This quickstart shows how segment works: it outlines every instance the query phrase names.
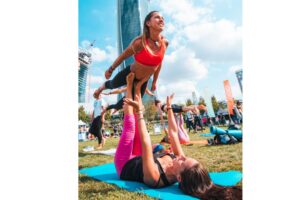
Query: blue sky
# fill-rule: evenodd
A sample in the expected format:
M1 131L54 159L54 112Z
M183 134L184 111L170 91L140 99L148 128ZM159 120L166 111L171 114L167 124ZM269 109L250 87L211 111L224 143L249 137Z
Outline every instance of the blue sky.
M203 95L204 88L208 88L211 94L216 96L218 100L225 100L225 94L223 84L223 80L229 80L234 98L238 99L242 99L242 95L234 72L238 69L242 69L242 0L150 0L150 6L149 10L159 10L165 19L165 29L162 34L169 40L170 44L163 62L163 65L158 82L158 95L163 99L170 93L175 92L175 102L182 103L187 99L192 97L192 92L195 91L198 98ZM87 1L79 0L79 30L78 47L86 47L91 41L96 40L94 48L92 48L93 62L89 71L89 76L88 101L86 107L89 108L93 100L91 95L96 88L104 81L104 72L112 63L117 56L117 25L116 0L89 0ZM112 103L116 102L116 96L105 97L107 102Z

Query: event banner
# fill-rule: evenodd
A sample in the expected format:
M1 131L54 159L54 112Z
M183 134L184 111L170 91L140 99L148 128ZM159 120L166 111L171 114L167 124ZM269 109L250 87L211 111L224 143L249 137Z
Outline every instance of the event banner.
M209 117L215 117L215 115L212 104L210 92L209 92L208 88L205 88L204 91L204 98L207 108L207 113Z
M231 88L230 85L229 80L225 80L224 82L225 96L226 94L227 103L228 111L230 115L233 115L234 100L232 94Z

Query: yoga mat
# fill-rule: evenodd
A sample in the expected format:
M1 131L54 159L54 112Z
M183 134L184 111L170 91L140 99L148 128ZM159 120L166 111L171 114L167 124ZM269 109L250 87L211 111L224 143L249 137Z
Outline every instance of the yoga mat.
M186 200L197 199L190 196L183 194L178 187L178 183L172 185L168 187L156 189L151 188L142 183L137 182L120 180L116 172L115 167L113 163L106 164L89 168L86 168L79 170L79 173L84 174L90 177L107 183L114 184L129 191L138 192L144 193L149 196L165 200L176 200L174 199ZM228 171L226 172L215 172L209 173L214 183L219 185L226 186L232 186L238 183L242 178L242 173L238 171Z
M208 137L215 136L215 134L210 133L206 133L204 134L199 134L199 136Z
M96 154L100 154L114 156L116 151L116 149L110 149L108 150L104 150L92 151L89 153Z

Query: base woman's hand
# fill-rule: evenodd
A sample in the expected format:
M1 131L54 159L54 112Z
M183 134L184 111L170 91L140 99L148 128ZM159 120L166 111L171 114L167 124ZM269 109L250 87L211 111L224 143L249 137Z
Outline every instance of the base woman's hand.
M171 106L174 95L174 92L171 96L167 96L166 105L168 107L170 107Z
M143 107L142 101L139 95L135 95L135 100L133 100L129 98L124 98L124 104L126 104L132 106L136 111L140 111L144 110L144 105Z

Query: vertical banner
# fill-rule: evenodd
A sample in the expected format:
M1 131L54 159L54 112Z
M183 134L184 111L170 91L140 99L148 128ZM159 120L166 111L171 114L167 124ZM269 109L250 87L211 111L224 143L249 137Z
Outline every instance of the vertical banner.
M230 85L229 80L225 80L224 82L225 96L226 94L227 103L228 111L230 115L233 115L234 100L232 94L231 88Z
M211 97L213 96L211 96L209 91L207 87L206 89L205 87L203 97L205 101L207 108L207 112L208 116L213 118L214 116L215 118L215 115L212 104Z

